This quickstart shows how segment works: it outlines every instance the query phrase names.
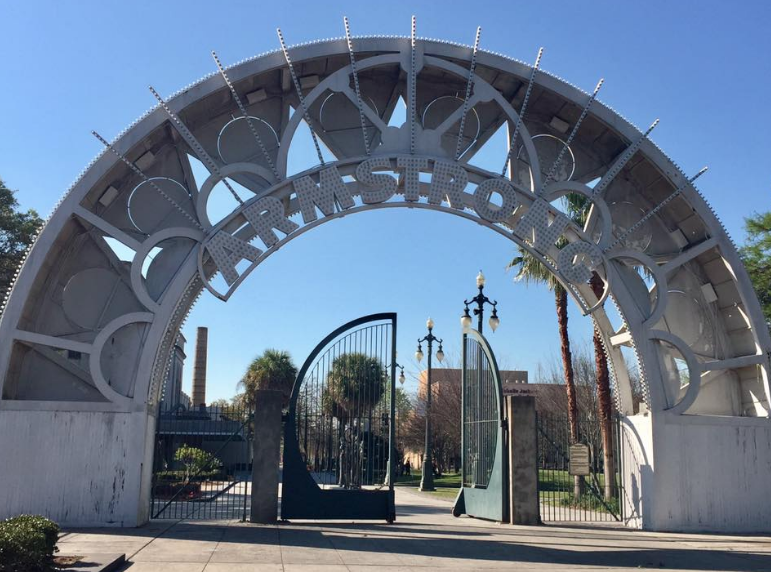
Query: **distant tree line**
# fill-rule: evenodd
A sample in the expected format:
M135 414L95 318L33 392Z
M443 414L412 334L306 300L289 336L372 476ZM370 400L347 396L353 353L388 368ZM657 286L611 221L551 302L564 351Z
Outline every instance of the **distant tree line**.
M4 298L5 294L11 286L15 273L22 261L25 253L34 240L42 221L35 210L21 211L14 192L0 179L0 301Z

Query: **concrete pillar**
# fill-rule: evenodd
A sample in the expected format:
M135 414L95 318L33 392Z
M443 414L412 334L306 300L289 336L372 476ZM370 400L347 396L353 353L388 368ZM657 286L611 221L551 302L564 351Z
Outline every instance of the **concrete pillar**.
M278 497L282 408L283 392L274 390L257 390L255 394L255 403L252 482L251 509L250 522L267 524L277 522L278 516Z
M197 332L195 353L191 396L192 406L195 408L206 404L206 389L208 338L208 328L204 327L198 327Z
M505 397L509 429L509 504L510 524L525 525L540 525L538 491L536 417L535 396L509 395Z

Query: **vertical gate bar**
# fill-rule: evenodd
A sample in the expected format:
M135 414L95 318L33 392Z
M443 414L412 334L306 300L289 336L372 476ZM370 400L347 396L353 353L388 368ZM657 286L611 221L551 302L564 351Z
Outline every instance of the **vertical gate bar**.
M380 367L380 374L381 378L366 384L368 397L367 395L366 405L368 412L369 425L367 434L366 461L366 482L368 486L374 485L375 475L375 470L373 450L375 442L374 435L374 430L378 416L378 407L379 403L374 402L378 383L381 387L384 385L382 377L384 368ZM381 360L380 349L381 333L381 325L371 326L371 350L370 359L374 359L383 366L386 366Z
M467 481L468 442L467 435L467 342L467 334L462 333L461 390L461 410L462 414L461 419L462 423L461 440L461 487L466 487Z
M540 434L541 416L540 412L537 409L535 414L536 432L536 464L538 511L541 523L545 522L547 516L544 511L543 496L546 491L543 490L543 447Z
M362 408L366 410L366 439L364 433L360 440L359 453L362 466L360 473L364 473L361 479L362 488L370 483L372 477L371 472L372 465L369 453L370 451L373 423L373 408L372 399L373 385L370 381L372 377L372 372L365 372L364 396L362 402ZM377 330L372 326L365 329L365 350L367 358L370 359L375 356ZM364 454L366 452L366 460Z
M244 439L244 450L242 453L242 457L246 462L241 474L246 475L249 467L249 459L250 457L249 452L251 441L253 438L253 432L248 429L249 425L247 423L247 430ZM239 488L243 497L241 522L246 522L247 516L247 498L248 496L247 481L245 477L242 482L242 487ZM242 413L240 411L237 416L240 417Z
M391 381L390 392L391 397L390 410L389 443L388 472L389 470L389 489L393 491L396 478L395 464L396 458L395 418L396 412L396 378L395 374L396 370L397 317L395 315L392 320L391 331L391 368L390 377Z
M618 438L619 460L618 470L619 500L619 504L621 508L621 516L625 523L626 521L627 514L626 511L626 505L625 501L626 497L625 480L625 466L623 433L624 429L622 416L618 414Z
M366 436L366 447L360 447L360 453L362 457L362 463L366 463L364 470L363 484L370 485L374 476L373 466L371 457L372 437L375 417L373 409L377 406L373 403L375 387L374 389L374 383L365 383L365 401L363 405L366 407L367 413L368 424ZM378 326L373 326L367 329L369 340L369 358L377 356ZM366 451L366 460L364 454ZM371 373L368 377L372 377Z

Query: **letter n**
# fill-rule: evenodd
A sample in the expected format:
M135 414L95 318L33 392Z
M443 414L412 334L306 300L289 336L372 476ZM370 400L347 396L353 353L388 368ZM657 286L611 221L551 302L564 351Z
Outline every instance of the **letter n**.
M545 200L538 198L533 202L528 210L519 221L514 229L514 233L521 237L544 255L557 240L570 222L565 215L558 213L554 215L554 219L550 223L550 205Z

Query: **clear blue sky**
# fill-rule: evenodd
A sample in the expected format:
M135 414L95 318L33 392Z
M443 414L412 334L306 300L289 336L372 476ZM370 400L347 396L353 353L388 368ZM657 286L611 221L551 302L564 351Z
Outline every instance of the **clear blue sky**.
M0 49L0 176L15 190L22 205L47 215L84 166L102 150L89 131L95 129L110 139L154 103L147 84L167 95L215 70L209 51L215 49L226 64L278 47L275 28L281 26L289 44L343 35L342 15L350 17L354 34L409 34L409 17L418 15L418 35L472 44L476 25L483 26L481 47L531 62L540 46L546 47L542 68L590 91L601 76L607 80L599 98L641 127L662 118L653 138L690 175L706 164L711 169L698 183L736 241L743 240L743 218L755 210L769 209L771 106L771 4L764 2L659 1L639 2L322 2L84 1L74 3L26 1L0 4L3 39ZM502 326L491 339L505 367L534 369L539 360L554 359L558 349L552 296L544 289L515 285L503 268L514 252L512 244L474 224L437 213L394 210L368 213L329 223L293 242L257 270L226 305L205 294L186 323L190 354L186 375L188 385L195 325L210 326L210 398L230 396L249 359L267 347L289 348L299 365L318 340L340 323L365 313L396 310L400 318L400 360L414 372L414 343L430 313L449 352L457 354L462 299L474 293L474 276L481 267L488 277L489 295L498 299ZM573 311L574 335L578 341L591 335L588 321Z

